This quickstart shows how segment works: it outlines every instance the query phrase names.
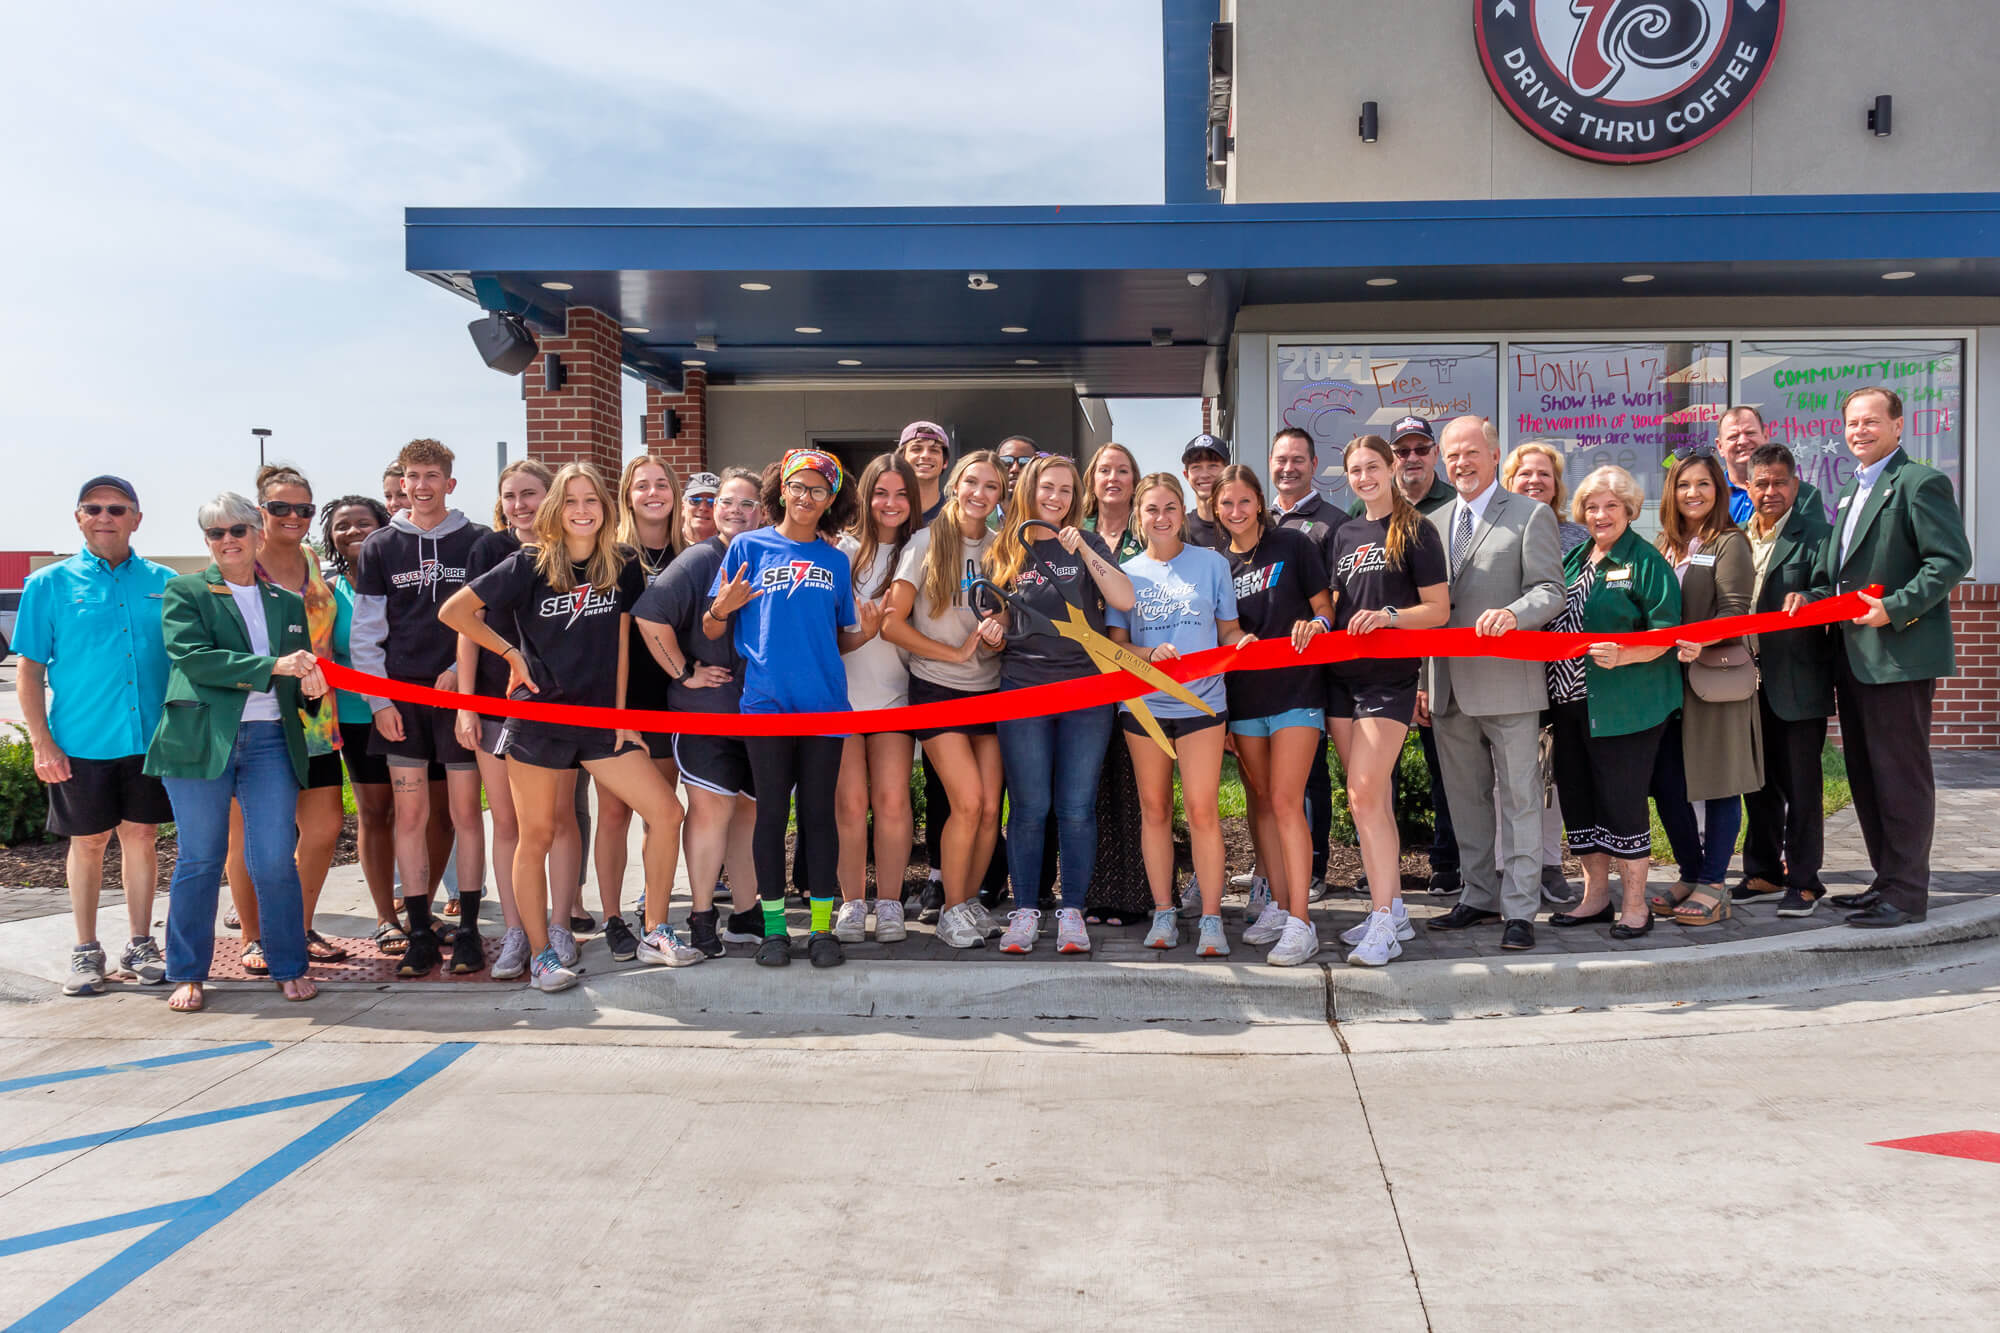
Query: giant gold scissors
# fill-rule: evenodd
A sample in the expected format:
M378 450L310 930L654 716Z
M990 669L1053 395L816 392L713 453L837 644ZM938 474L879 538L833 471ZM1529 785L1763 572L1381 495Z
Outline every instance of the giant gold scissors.
M1118 644L1093 629L1082 610L1065 599L1063 617L1052 618L1030 607L986 578L975 579L968 589L968 601L982 592L1009 611L1018 632L1064 638L1083 647L1102 674L1125 672L1212 717L1214 711L1201 698L1125 645ZM1147 705L1138 697L1126 703L1146 732L1171 759L1176 757L1174 749ZM1020 522L1016 530L1026 553L1053 587L1060 587L1057 572L1025 541L1026 530L1038 526L1059 534L1057 526L1040 518Z

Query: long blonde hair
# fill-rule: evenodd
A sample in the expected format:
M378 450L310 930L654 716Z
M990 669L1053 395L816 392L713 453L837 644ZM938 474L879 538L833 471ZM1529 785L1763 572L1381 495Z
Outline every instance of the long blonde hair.
M1084 470L1085 493L1082 510L1083 517L1094 523L1098 520L1099 505L1095 490L1094 481L1099 463L1109 451L1115 450L1124 455L1131 469L1135 484L1141 475L1135 455L1124 445L1114 442L1107 442L1094 451ZM1135 488L1131 502L1132 512L1136 514L1137 492Z
M1418 540L1422 516L1396 483L1394 454L1389 442L1378 435L1361 435L1351 440L1342 453L1343 471L1349 457L1358 448L1377 454L1384 462L1391 501L1391 511L1388 517L1385 551L1389 568L1403 568L1406 555Z
M682 482L673 466L663 458L647 453L628 460L621 473L617 490L617 506L616 541L639 551L643 549L637 533L636 522L630 503L630 491L638 470L649 465L656 465L664 472L673 494L667 517L668 544L671 554L678 555L685 547L681 516L683 492Z
M924 583L920 593L928 599L931 617L940 616L963 596L964 571L961 567L962 513L957 498L959 483L967 470L978 464L990 469L1004 491L1005 475L994 450L981 450L965 455L952 469L942 492L944 499L937 516L929 526L930 544L924 563Z
M585 568L587 581L594 590L607 593L614 589L629 556L614 534L610 517L614 511L610 490L601 473L590 463L574 462L563 466L554 476L547 495L536 512L533 530L537 550L536 567L539 575L555 593L574 591L576 584L564 534L563 504L567 486L572 480L586 480L597 493L604 517Z
M1077 526L1082 510L1084 484L1072 458L1057 455L1033 458L1025 467L1015 483L1011 509L986 557L989 579L1003 588L1011 588L1026 564L1028 551L1019 533L1020 525L1028 519L1041 517L1032 508L1039 481L1049 470L1064 469L1070 471L1075 482L1069 508L1057 523L1058 528Z
M552 483L553 474L547 466L538 460L530 458L524 458L511 463L500 473L496 483L496 497L494 509L493 531L504 533L511 530L499 497L509 477L517 473L525 473L538 479L545 487L545 496Z

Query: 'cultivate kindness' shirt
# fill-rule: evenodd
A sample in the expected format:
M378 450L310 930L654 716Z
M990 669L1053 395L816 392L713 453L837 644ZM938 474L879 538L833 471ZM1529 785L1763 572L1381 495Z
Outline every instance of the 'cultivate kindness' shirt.
M731 616L736 653L743 666L742 713L849 711L845 673L838 649L838 632L858 627L848 556L824 539L795 543L775 527L743 533L730 542L708 595L712 598L741 570L759 595Z
M1307 534L1288 528L1272 528L1248 552L1227 551L1241 629L1259 639L1288 639L1296 622L1312 618L1311 596L1327 588L1328 578L1317 544ZM1268 717L1298 709L1323 708L1325 695L1323 667L1298 666L1259 671L1235 671L1224 677L1231 718Z
M468 585L488 608L512 615L520 636L519 647L539 693L520 687L510 696L516 699L615 708L619 654L624 650L620 635L621 616L630 612L645 585L643 571L636 561L626 561L613 588L601 591L587 583L587 565L571 564L575 587L567 591L555 591L535 569L539 549L525 546Z
M1238 610L1228 561L1217 551L1185 544L1180 553L1165 562L1145 553L1127 560L1122 568L1134 584L1136 602L1133 611L1125 614L1114 609L1107 611L1107 623L1128 628L1132 644L1141 652L1168 642L1184 657L1219 646L1217 621L1238 619ZM1225 679L1221 676L1186 682L1188 688L1218 714L1226 708ZM1157 717L1198 717L1198 710L1160 691L1141 699ZM1130 712L1130 702L1120 707Z

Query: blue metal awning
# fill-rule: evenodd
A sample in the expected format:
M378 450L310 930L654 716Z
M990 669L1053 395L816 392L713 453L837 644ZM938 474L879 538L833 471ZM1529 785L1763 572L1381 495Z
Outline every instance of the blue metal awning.
M1243 304L1606 296L1879 295L1885 270L1914 270L1895 295L2000 296L2000 194L1574 199L1337 204L881 209L414 209L406 211L406 267L489 308L511 308L554 328L572 304L601 308L627 328L624 358L635 370L673 381L686 361L705 362L712 382L931 376L1065 378L1101 396L1191 395L1213 390L1217 360ZM1642 289L1620 281L1636 271L1655 275Z

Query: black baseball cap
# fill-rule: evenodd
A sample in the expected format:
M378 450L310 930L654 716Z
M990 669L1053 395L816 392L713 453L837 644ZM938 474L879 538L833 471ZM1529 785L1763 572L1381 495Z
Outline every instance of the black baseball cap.
M1213 455L1217 460L1227 463L1230 456L1228 444L1211 434L1203 433L1193 438L1184 448L1181 459L1184 466L1204 455Z
M1436 437L1431 421L1419 416L1409 415L1400 419L1394 424L1390 438L1392 444L1410 435L1420 436L1435 445Z
M106 487L117 489L124 494L137 506L139 501L135 490L130 482L120 477L106 474L97 476L85 482L79 490L77 504L82 504L86 496L94 490Z

